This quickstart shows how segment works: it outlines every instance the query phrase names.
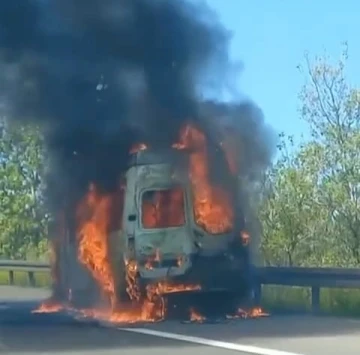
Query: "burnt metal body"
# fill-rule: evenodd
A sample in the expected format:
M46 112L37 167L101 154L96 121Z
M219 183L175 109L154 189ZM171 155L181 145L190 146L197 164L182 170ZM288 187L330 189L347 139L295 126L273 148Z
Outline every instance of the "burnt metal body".
M125 176L126 182L122 220L122 228L111 235L110 258L116 274L116 288L119 295L126 293L125 270L125 260L134 260L137 265L137 278L144 291L147 285L165 280L174 283L199 284L202 292L222 291L232 292L242 299L248 296L251 286L249 251L240 241L240 231L243 227L243 217L236 205L234 207L238 214L235 218L237 222L231 232L214 236L202 228L195 222L192 193L188 176L188 153L173 149L160 151L143 150L131 155ZM170 189L180 186L184 194L184 224L162 228L145 228L142 219L142 200L147 192ZM77 246L72 227L65 237L65 242L62 246L61 255L62 285L57 287L64 293L71 289L75 304L77 298L82 306L91 304L98 295L95 284L88 270L77 261L76 254Z
M201 285L201 291L233 291L245 295L249 290L251 282L250 275L249 249L241 243L240 232L243 227L243 217L236 201L234 208L238 214L236 218L236 224L231 232L218 235L214 235L201 228L195 221L192 193L188 176L188 156L185 152L174 150L158 151L144 150L132 155L127 174L127 195L125 202L123 225L124 227L122 232L125 242L125 254L127 258L134 259L138 262L140 283L144 285L163 279L175 282ZM150 230L143 227L141 221L141 197L147 190L153 190L170 188L174 186L182 186L185 196L185 222L182 226ZM150 269L146 267L148 260L158 252L161 260L153 261ZM177 259L180 255L182 263L178 266Z

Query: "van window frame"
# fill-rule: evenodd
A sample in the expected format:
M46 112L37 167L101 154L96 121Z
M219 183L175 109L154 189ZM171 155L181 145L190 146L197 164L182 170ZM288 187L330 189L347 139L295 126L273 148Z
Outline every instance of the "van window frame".
M188 212L187 214L188 204L187 191L184 185L178 184L171 185L158 187L156 186L144 188L140 191L139 198L139 217L138 221L139 225L139 230L147 232L154 232L164 230L174 230L184 228L188 223ZM175 189L176 188L181 188L183 195L184 219L184 223L178 226L163 227L157 228L147 228L143 226L142 219L142 208L143 196L146 192L153 191L162 191Z

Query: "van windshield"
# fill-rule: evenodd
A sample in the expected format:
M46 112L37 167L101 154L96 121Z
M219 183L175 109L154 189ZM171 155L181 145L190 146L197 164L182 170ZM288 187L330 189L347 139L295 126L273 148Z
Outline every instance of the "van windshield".
M160 228L178 227L185 224L185 213L184 192L181 187L176 187L168 189L147 190L142 194L141 205L141 219L143 228L149 229Z

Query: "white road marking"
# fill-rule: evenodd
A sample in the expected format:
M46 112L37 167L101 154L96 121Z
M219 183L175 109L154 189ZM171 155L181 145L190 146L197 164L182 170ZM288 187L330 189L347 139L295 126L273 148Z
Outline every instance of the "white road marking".
M242 352L255 355L305 355L303 354L264 348L255 346L232 343L220 341L197 337L165 332L142 328L118 328L119 330L142 334L146 335L150 335L158 337L167 339L183 341L191 343L198 344L225 349Z

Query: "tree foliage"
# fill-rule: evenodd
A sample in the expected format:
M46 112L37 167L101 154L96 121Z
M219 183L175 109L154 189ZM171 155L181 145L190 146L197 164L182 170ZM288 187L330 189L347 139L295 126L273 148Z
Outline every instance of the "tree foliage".
M38 129L32 126L20 126L10 123L3 117L0 121L0 224L0 256L6 258L35 258L44 253L47 216L43 202L43 185L41 177L43 170L43 148L41 135Z
M287 141L282 135L280 146L280 158L266 174L264 187L265 195L260 211L263 223L263 237L262 246L265 263L274 264L318 265L322 266L331 265L345 266L360 265L360 90L350 86L346 79L347 46L337 64L330 64L329 58L321 57L311 61L308 55L305 56L305 66L301 73L306 74L306 82L299 95L301 106L300 114L310 127L311 139L297 147L291 146L291 139Z

